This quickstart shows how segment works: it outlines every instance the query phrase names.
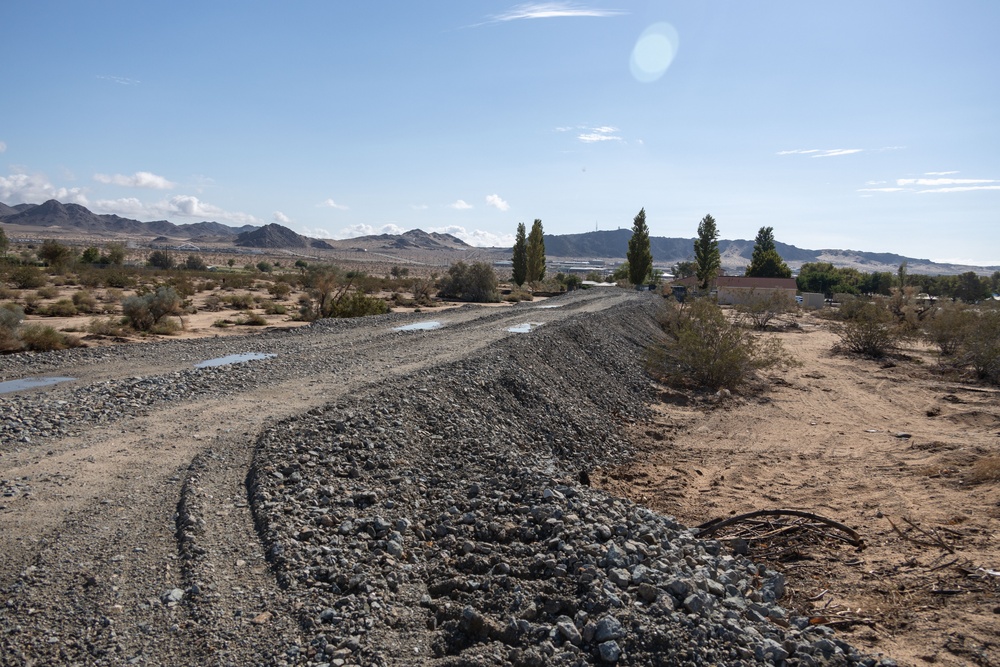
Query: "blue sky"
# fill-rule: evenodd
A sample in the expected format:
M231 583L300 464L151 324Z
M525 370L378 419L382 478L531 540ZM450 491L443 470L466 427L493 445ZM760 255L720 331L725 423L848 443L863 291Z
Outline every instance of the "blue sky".
M11 204L57 199L140 220L217 221L234 225L277 222L311 236L336 238L417 228L454 233L474 245L510 245L518 222L542 218L546 233L561 234L627 227L642 206L653 236L694 236L700 217L712 213L723 238L753 238L759 226L774 226L776 239L802 247L856 249L979 264L1000 263L1000 1L738 0L671 2L318 2L125 2L31 0L0 5L4 37L0 44L0 201Z

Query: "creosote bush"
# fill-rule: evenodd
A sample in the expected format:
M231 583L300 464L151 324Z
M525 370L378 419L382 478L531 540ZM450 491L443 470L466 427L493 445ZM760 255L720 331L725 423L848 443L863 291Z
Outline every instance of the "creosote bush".
M72 347L78 347L81 343L75 338L61 333L51 326L35 324L29 324L21 327L18 333L24 348L30 351L48 351L66 349Z
M699 386L715 389L736 389L751 382L759 371L798 364L786 352L778 339L753 333L739 323L731 321L717 304L706 299L697 299L680 305L668 304L660 321L666 336L665 342L653 351L650 358L653 372L674 384L694 383Z
M847 351L875 358L883 357L897 348L906 335L906 326L900 323L891 311L883 305L877 302L854 299L841 306L842 310L846 304L848 308L846 313L842 311L842 316L846 316L843 323L834 327L834 332L839 336L841 347Z
M484 262L477 262L470 265L460 261L451 266L439 285L439 296L452 299L471 302L500 302L496 276L492 266Z
M796 308L795 301L783 291L773 290L766 291L759 293L751 289L745 303L740 304L735 307L736 311L752 324L755 329L764 330L777 317Z
M162 286L155 291L139 296L128 297L122 301L123 312L130 325L138 331L152 331L156 329L161 333L166 333L177 330L164 324L164 320L167 316L180 314L181 308L181 299L172 286Z

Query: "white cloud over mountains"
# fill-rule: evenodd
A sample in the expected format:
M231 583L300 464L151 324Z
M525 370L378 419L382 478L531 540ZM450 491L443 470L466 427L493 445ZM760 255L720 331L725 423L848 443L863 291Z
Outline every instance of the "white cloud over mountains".
M506 211L510 208L508 203L496 194L486 195L485 199L488 206L491 206L501 211Z
M103 199L95 202L91 209L97 213L110 213L140 219L168 219L173 217L194 218L204 222L208 220L241 225L262 225L262 221L255 216L246 213L230 211L204 201L192 195L177 195L171 198L152 203L145 203L136 198Z
M173 189L176 184L161 176L145 171L139 171L130 176L119 174L109 175L97 173L93 175L94 180L101 183L121 186L125 187L142 188L165 190Z
M52 199L56 199L64 203L89 204L84 188L77 188L55 187L44 174L13 173L6 177L0 176L0 201L12 205L23 203L40 203Z

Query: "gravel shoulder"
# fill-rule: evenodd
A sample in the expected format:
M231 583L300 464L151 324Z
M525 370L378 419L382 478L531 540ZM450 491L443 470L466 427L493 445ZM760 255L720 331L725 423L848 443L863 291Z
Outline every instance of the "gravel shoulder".
M354 665L742 664L877 665L880 658L863 655L829 629L780 606L786 582L778 571L725 552L718 542L699 540L673 518L589 487L589 475L636 460L632 432L651 418L656 392L643 370L643 350L656 333L657 296L596 290L508 308L465 307L447 312L323 322L293 331L0 358L0 380L39 374L73 376L74 382L0 397L0 532L1 664ZM209 369L191 367L202 360L248 352L275 354L274 358ZM433 331L397 331L396 326L436 319L444 326ZM507 331L528 322L543 323L528 334Z

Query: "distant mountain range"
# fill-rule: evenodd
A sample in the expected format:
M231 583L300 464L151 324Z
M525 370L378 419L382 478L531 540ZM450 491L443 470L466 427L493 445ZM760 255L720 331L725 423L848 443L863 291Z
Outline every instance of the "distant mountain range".
M308 238L278 224L235 227L209 221L177 225L166 220L142 222L113 215L98 215L80 205L49 200L42 204L0 205L0 223L27 227L58 228L62 231L111 235L118 234L156 238L158 242L174 240L185 242L231 244L238 247L257 248L376 250L383 253L413 250L473 250L470 246L453 235L412 230L399 235L382 234L337 241ZM937 263L925 259L911 258L891 253L877 253L848 250L809 250L778 242L775 247L791 268L796 269L806 262L828 262L839 267L852 267L864 271L895 271L904 260L911 274L954 274L970 271L989 273L1000 268ZM548 235L544 238L548 258L614 260L624 260L632 230L620 229L564 235ZM693 258L693 238L650 237L651 252L657 265L668 266ZM729 273L741 273L749 263L754 244L752 240L719 240L723 269ZM509 249L497 248L488 252L494 258L509 258Z

